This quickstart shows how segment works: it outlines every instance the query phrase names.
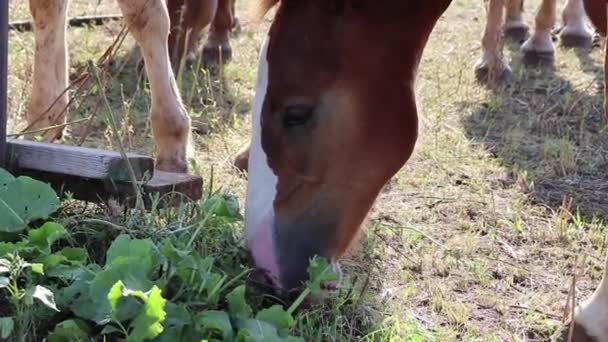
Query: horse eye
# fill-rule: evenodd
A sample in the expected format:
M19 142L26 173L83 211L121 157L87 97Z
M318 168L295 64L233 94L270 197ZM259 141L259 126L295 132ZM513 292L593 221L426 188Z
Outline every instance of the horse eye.
M285 108L283 115L283 122L284 126L289 128L306 124L311 118L314 112L315 107L306 105L293 105Z

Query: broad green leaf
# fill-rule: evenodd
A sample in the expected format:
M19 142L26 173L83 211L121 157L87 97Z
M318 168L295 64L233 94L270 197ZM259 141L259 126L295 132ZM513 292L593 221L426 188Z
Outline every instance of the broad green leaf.
M44 265L40 263L32 263L30 266L33 272L43 275L44 275Z
M174 246L170 239L165 239L162 243L160 250L163 256L167 258L170 263L177 264L190 255L190 252L188 251L181 250Z
M247 304L245 296L245 287L246 286L242 285L237 287L229 293L226 297L231 315L236 316L247 317L251 317L252 313L251 307Z
M39 285L37 285L34 287L26 290L26 297L33 298L37 299L49 308L58 312L59 312L56 306L53 293L47 288Z
M64 280L73 280L82 269L82 264L86 262L87 258L87 253L85 249L68 247L57 253L51 254L35 260L42 263L45 269L45 275L48 277L58 278Z
M110 307L113 312L117 310L118 303L120 299L121 299L123 295L124 285L119 279L112 287L109 292L108 295L108 299L110 303Z
M2 192L6 190L6 189L10 183L14 182L15 178L9 172L2 168L0 168L0 194L2 194Z
M4 340L8 338L12 333L14 328L14 321L13 317L0 317L0 338ZM2 185L0 179L0 186ZM0 169L1 173L2 169Z
M19 232L25 229L30 222L39 219L46 219L51 214L57 210L59 206L59 200L53 189L47 184L28 177L22 176L7 184L0 193L0 232Z
M163 325L164 329L162 334L153 341L158 342L192 341L198 340L192 337L193 329L192 319L189 312L184 305L178 305L167 301L165 307L166 317Z
M119 235L113 242L107 252L106 257L106 265L111 265L117 258L133 258L138 260L139 267L149 270L153 267L153 243L149 240L133 240L127 235Z
M293 326L295 322L291 314L287 313L281 305L275 305L271 307L260 311L256 314L256 319L267 322L271 324L279 330L279 332L288 332Z
M45 257L35 259L35 261L43 265L47 268L50 268L55 267L61 264L62 263L67 261L67 259L65 256L57 254L50 254L50 255L43 256Z
M6 242L0 242L0 257L2 257L10 253L15 253L18 248L18 246L16 243Z
M88 342L90 332L89 328L85 322L81 320L73 319L64 321L56 325L52 333L49 335L47 340L50 342Z
M163 328L162 324L166 316L164 309L166 301L162 296L161 290L157 286L153 286L151 290L145 294L146 298L143 311L131 322L130 326L132 330L128 338L129 341L142 341L145 339L155 338L163 332Z
M210 311L205 311L198 315L196 319L197 324L201 326L205 336L209 336L209 332L217 332L221 334L223 341L233 341L234 337L234 333L230 319L227 313L223 311L216 311L208 310Z
M111 310L110 304L108 300L108 294L113 286L120 280L126 288L143 291L151 288L153 284L148 278L148 271L138 264L139 260L134 258L117 257L113 263L100 272L96 274L90 285L89 295L95 306L97 313L106 317L103 321L106 321L109 317Z
M69 308L77 317L93 321L100 325L108 324L109 318L109 305L106 298L107 308L102 307L91 300L90 289L90 285L96 273L100 271L98 265L90 265L75 271L72 280L72 284L58 292L56 300L58 305L63 308Z
M237 342L239 338L243 341L262 342L273 341L271 342L303 341L303 339L292 337L283 337L279 336L277 329L272 325L266 322L255 319L247 318L240 318L236 320L236 325L239 330L239 336L237 336Z
M207 275L206 279L204 280L205 288L207 292L207 302L211 304L216 304L219 300L219 291L221 287L224 283L226 277L219 274L210 272Z
M124 287L124 284L119 280L111 289L108 295L108 299L110 303L112 320L121 322L133 319L135 317L139 314L142 308L141 302L147 300L144 293L140 291L130 291ZM138 299L142 301L138 301Z
M102 271L97 274L91 283L89 295L91 299L97 308L97 313L105 318L97 323L107 322L111 311L110 304L107 297L110 290L120 279L125 287L131 290L145 291L151 288L153 284L149 278L155 266L153 248L154 246L150 240L132 240L128 235L121 235L114 240L107 252L106 257L106 265Z
M114 333L122 333L122 330L113 325L108 324L108 325L105 326L100 333L102 335L108 335Z
M2 276L0 276L0 289L1 289L9 285L10 283L10 279L6 277Z
M68 260L72 262L86 262L88 257L88 254L86 249L82 248L66 247L59 252L59 254L63 256Z
M306 285L309 289L314 297L322 296L323 292L321 285L326 282L335 281L337 280L337 275L332 269L326 259L320 257L315 256L311 260L308 267L308 272L309 280L307 280Z
M237 198L229 195L216 194L209 198L203 205L203 210L208 211L213 210L213 214L219 217L229 218L232 219L239 218L239 207Z
M52 278L57 278L61 279L65 281L75 280L80 274L82 272L83 266L79 265L65 265L61 264L54 267L47 268L45 272L45 276Z
M44 252L50 253L51 247L53 243L60 239L66 238L68 234L64 227L62 225L52 222L48 222L38 229L34 229L29 231L28 235L30 244L39 248Z

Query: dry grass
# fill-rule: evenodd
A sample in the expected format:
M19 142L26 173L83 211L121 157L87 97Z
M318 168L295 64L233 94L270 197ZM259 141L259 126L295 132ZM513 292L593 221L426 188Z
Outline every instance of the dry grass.
M512 85L493 92L475 83L472 68L479 54L479 38L485 17L480 0L455 0L438 25L424 54L417 85L422 130L414 156L386 187L373 210L361 240L345 263L350 277L366 288L365 298L352 313L333 324L342 336L365 336L368 341L391 341L413 336L425 340L549 340L560 325L577 254L589 255L577 285L579 298L587 297L600 280L603 255L606 250L606 218L608 214L608 129L601 113L601 50L580 51L558 48L556 70L525 69L518 59L515 45L508 50L516 74ZM233 38L234 60L221 74L186 72L181 89L195 123L195 170L207 177L213 168L215 181L244 199L245 181L231 166L232 157L248 138L250 102L253 94L257 49L268 21L255 23L243 21L243 31ZM119 68L129 55L130 39L111 68L115 77L108 94L115 108L124 113L123 138L130 150L151 153L151 136L145 113L148 107L148 88L137 80L135 68ZM14 132L22 127L29 90L32 61L32 35L11 32L10 75L10 111L12 115L9 130ZM71 30L73 71L101 54L121 28L118 23L101 28ZM95 129L85 143L91 146L110 146L103 115L98 114L92 123ZM80 96L72 118L86 117L95 111L95 96ZM81 6L75 14L114 13L116 9L102 1L102 7ZM83 129L72 126L69 143L79 142ZM23 10L15 10L13 18L25 17ZM12 6L23 8L23 4L14 0ZM534 11L529 7L529 22Z

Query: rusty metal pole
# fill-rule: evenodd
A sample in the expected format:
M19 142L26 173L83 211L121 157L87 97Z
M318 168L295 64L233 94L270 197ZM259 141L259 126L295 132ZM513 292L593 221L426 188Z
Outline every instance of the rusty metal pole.
M7 160L6 136L7 132L7 111L8 91L7 87L8 71L8 39L9 9L8 0L0 0L0 167L5 167Z

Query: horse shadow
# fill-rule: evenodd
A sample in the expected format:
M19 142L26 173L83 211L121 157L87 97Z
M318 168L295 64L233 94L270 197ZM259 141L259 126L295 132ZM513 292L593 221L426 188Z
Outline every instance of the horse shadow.
M593 74L593 81L582 84L575 84L550 67L527 68L517 58L513 64L513 78L509 85L496 89L484 103L459 103L462 108L473 112L462 118L467 137L487 150L509 170L512 180L523 184L533 202L555 209L565 206L570 210L577 209L582 216L608 218L608 170L608 149L607 128L603 118L602 89L597 86L603 68L594 64L585 51L578 51L577 56L585 72Z

